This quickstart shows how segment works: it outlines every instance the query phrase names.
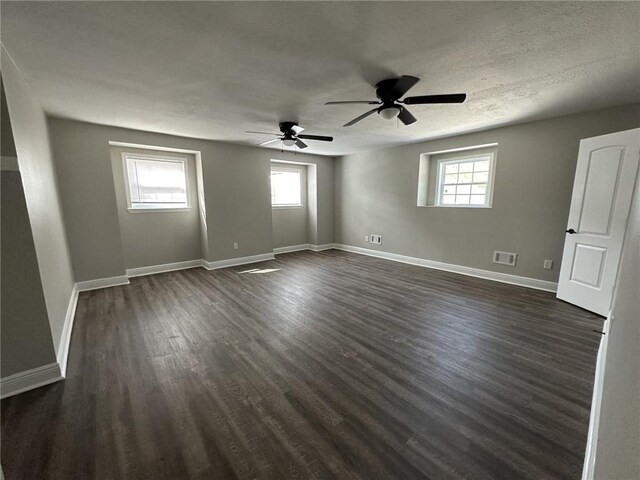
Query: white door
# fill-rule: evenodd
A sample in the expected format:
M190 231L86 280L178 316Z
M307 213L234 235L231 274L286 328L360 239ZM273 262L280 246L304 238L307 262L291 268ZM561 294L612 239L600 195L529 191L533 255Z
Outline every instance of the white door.
M632 196L640 157L640 129L635 129L581 140L579 151L557 294L558 298L604 316L608 315Z

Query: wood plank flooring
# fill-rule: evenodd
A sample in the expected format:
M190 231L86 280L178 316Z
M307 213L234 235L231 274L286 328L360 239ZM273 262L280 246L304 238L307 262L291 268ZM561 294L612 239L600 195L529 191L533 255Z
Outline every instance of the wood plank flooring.
M2 401L2 463L7 480L28 479L483 479L579 479L582 468L599 335L591 331L602 326L601 318L559 301L552 294L338 251L301 252L278 256L275 261L214 271L195 269L131 279L131 285L80 293L70 352L67 380Z

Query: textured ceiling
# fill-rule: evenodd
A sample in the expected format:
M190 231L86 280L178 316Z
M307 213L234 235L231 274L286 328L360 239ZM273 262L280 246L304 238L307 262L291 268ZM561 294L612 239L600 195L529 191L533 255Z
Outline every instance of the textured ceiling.
M276 131L279 120L298 121L311 134L335 136L333 144L310 142L307 152L334 155L416 141L495 126L640 101L640 3L550 2L158 2L2 2L1 38L46 111L52 115L117 126L255 145L269 137L245 134L245 130ZM350 128L340 126L366 110L367 105L323 106L328 100L375 99L373 83L401 73L422 78L409 95L467 92L469 100L461 105L417 105L410 108L419 121L409 127L374 115Z

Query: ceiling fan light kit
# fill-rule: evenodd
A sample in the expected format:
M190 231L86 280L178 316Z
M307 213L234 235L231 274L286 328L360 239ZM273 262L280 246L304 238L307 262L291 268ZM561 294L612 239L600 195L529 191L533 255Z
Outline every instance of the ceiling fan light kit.
M396 118L399 114L401 110L400 107L395 106L392 106L388 107L384 107L380 109L379 108L378 114L383 118L389 120Z

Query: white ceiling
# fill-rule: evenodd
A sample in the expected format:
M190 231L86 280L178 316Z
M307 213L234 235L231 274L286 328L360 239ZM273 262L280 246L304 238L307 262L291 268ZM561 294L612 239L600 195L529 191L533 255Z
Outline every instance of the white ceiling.
M245 134L244 130L277 131L278 121L297 121L311 134L334 135L334 143L309 142L308 153L337 155L507 124L640 101L640 3L544 2L149 2L2 2L1 39L47 112L51 115L151 131L256 145L269 137ZM409 127L374 115L347 129L340 126L368 109L368 105L324 106L325 101L375 99L373 84L382 79L404 74L422 78L409 95L467 92L469 100L461 105L416 105L409 108L419 121Z

